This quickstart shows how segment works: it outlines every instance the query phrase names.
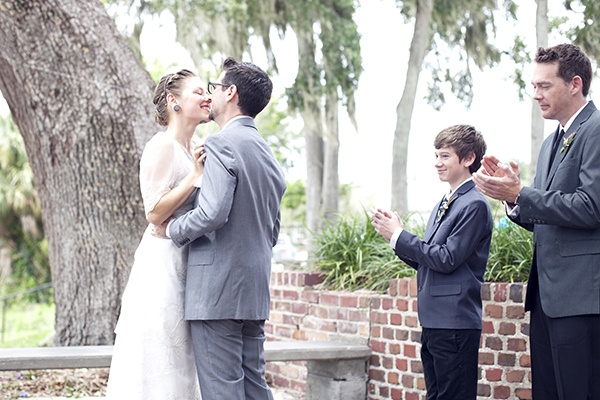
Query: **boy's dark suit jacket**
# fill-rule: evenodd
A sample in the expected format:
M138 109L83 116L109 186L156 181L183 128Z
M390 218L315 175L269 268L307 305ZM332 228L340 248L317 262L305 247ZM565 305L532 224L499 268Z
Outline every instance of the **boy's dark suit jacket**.
M534 260L529 280L530 287L527 291L526 310L531 306L531 295L535 295L534 285L538 286L543 311L551 318L600 313L600 113L590 101L576 118L565 134L565 140L573 134L571 144L560 153L561 142L552 165L549 165L553 134L543 142L538 160L536 176L532 187L524 187L518 199L520 210L518 216L512 220L534 233Z
M401 233L396 243L395 252L398 257L417 270L418 290L418 314L421 325L425 328L448 329L482 329L482 312L481 289L489 253L493 224L489 204L481 193L476 189L473 181L468 181L458 188L441 220L437 223L436 216L439 203L430 216L423 240L405 230Z

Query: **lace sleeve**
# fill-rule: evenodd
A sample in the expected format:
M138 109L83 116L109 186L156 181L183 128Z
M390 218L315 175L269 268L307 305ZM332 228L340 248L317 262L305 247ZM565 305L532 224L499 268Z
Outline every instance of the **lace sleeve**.
M163 195L172 189L175 185L175 149L173 141L159 133L152 138L146 145L143 152L140 163L140 187L146 216L152 211Z

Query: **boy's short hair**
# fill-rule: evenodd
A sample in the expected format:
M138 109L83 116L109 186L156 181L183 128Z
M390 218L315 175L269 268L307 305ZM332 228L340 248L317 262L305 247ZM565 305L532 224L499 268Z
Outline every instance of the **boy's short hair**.
M474 173L480 168L482 158L486 151L487 147L484 139L481 133L472 126L468 125L455 125L447 128L438 133L434 141L434 148L439 149L446 147L451 147L456 153L460 161L471 154L475 154L475 159L469 168L470 172Z

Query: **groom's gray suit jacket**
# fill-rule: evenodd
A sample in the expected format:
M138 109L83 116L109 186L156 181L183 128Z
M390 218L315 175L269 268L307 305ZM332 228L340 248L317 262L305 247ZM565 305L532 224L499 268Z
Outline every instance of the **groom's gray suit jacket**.
M269 288L272 248L277 241L280 227L280 204L285 188L285 179L281 168L268 145L258 132L252 117L243 117L234 121L222 131L208 137L205 144L207 156L201 188L197 192L197 206L191 211L173 221L169 227L169 235L178 247L189 243L189 252L185 300L185 317L189 320L236 319L249 320L268 320L270 299Z

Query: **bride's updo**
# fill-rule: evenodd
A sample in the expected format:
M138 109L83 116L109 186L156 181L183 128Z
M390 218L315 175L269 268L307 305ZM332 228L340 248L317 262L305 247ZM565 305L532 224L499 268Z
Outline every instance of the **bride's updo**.
M196 77L197 75L193 72L187 69L183 69L175 73L164 75L160 80L155 89L154 94L153 102L155 106L155 121L162 126L167 126L169 122L169 117L167 99L168 93L172 93L177 98L181 93L181 89L185 80L191 77Z

